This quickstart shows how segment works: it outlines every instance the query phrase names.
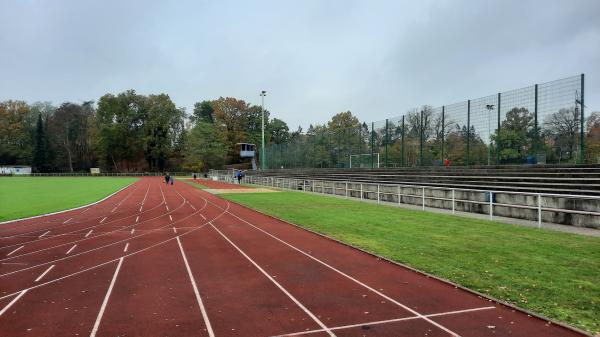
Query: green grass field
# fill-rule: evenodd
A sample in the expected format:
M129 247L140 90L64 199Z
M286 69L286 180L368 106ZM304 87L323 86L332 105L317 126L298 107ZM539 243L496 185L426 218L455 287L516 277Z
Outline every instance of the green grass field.
M338 198L293 192L275 193L224 194L223 197L327 235L353 245L481 292L593 333L600 333L600 238L588 237L469 218L383 206Z
M4 221L48 213L67 209L87 204L96 201L137 180L137 178L91 177L5 177L0 179L0 221Z

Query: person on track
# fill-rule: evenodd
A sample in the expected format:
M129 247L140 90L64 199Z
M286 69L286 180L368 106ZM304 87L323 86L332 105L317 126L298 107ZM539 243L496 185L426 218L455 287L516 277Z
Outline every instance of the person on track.
M195 173L193 174L193 178L195 181L197 177Z
M174 178L170 176L169 178L170 180L169 179L170 185L174 185Z
M168 173L165 173L165 177L164 175L165 180L165 184L168 184L170 179L170 177Z

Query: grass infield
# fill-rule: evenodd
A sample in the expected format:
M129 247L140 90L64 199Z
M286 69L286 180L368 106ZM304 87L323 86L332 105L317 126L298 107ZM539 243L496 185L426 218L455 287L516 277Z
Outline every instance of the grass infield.
M582 236L547 230L523 227L477 219L419 211L297 192L282 192L274 194L222 194L223 197L318 232L418 269L452 281L466 287L577 327L595 334L600 332L600 238Z
M93 177L5 177L0 179L0 221L3 221L27 217L68 209L88 204L103 198L123 187L137 180L137 178Z

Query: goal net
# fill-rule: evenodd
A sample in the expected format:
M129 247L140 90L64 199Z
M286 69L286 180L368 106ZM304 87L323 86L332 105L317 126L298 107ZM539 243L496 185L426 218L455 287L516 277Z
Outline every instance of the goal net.
M350 168L379 168L379 153L370 154L372 153L368 153L364 154L360 154L350 155L350 160L349 164Z

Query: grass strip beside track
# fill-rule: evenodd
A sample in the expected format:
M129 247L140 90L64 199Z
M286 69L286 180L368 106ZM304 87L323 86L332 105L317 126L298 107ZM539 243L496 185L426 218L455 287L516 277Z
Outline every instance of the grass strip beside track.
M92 203L105 197L125 186L137 180L137 178L95 177L5 177L0 179L0 221L10 220L44 214L72 208Z
M600 332L600 238L511 225L476 219L412 210L297 192L282 192L275 194L264 193L222 194L222 197L307 228L424 271L543 315L581 328L594 334Z

